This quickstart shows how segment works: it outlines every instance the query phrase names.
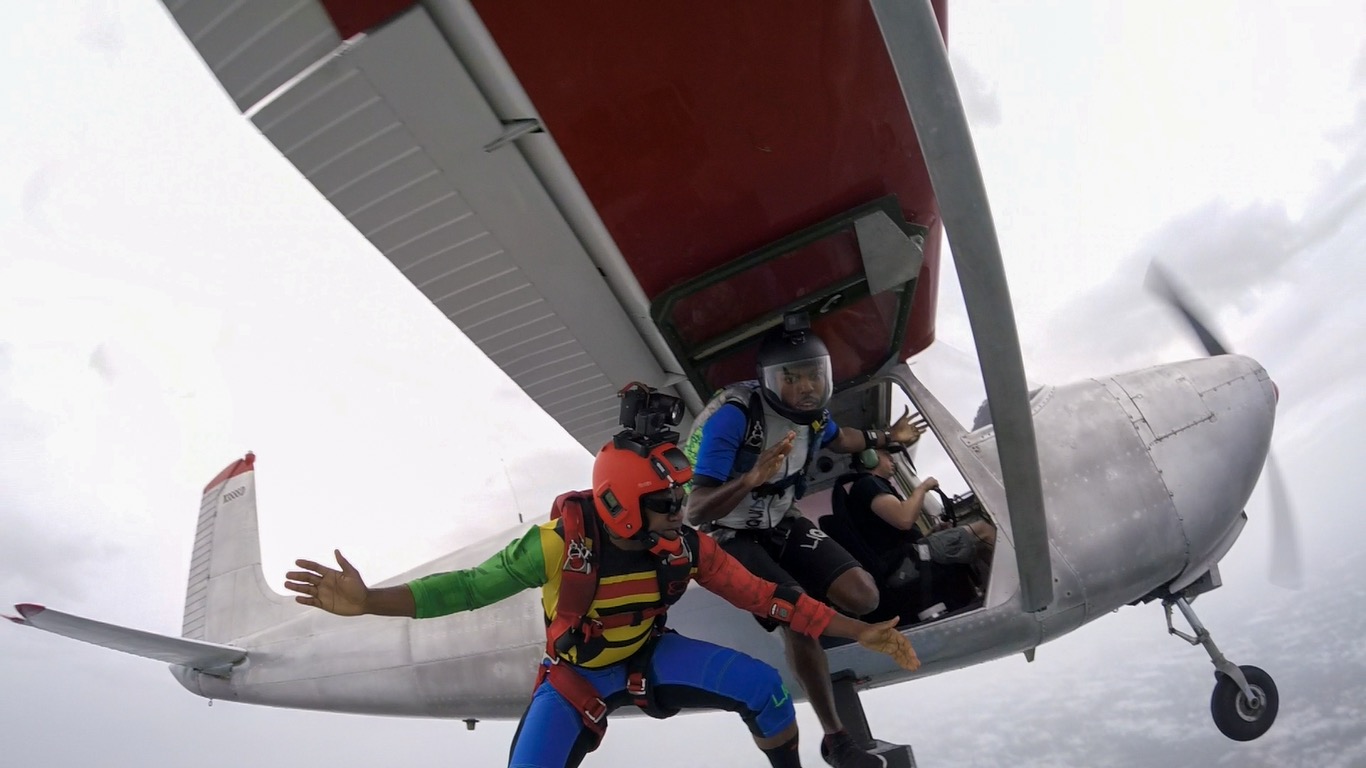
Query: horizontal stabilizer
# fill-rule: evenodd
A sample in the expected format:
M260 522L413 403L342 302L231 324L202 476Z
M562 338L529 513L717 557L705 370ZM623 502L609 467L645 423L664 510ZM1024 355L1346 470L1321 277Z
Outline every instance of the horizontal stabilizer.
M17 604L18 617L7 616L11 621L96 645L173 664L177 664L212 673L223 672L246 658L248 652L238 647L160 635L92 620L64 613L33 604Z

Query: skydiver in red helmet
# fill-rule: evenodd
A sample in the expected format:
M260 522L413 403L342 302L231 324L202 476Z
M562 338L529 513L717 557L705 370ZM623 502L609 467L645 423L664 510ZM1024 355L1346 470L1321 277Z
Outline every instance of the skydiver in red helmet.
M737 651L665 630L666 611L693 580L742 609L783 623L802 635L844 637L893 657L901 667L914 671L919 665L913 649L892 620L873 625L842 615L810 597L754 576L713 542L683 523L684 485L693 477L690 464L675 444L678 434L664 430L658 407L669 400L638 384L623 390L623 430L601 449L594 463L592 490L565 493L556 499L550 521L538 525L475 568L431 575L394 587L368 589L357 570L337 551L338 570L307 560L295 561L302 570L288 572L286 587L300 594L295 601L344 616L367 614L431 618L490 605L528 588L540 586L547 629L546 655L511 749L509 766L575 767L600 743L611 711L630 704L663 718L685 708L728 709L739 713L772 766L799 766L797 726L792 702L776 669ZM612 579L612 594L605 597L597 592L601 579Z

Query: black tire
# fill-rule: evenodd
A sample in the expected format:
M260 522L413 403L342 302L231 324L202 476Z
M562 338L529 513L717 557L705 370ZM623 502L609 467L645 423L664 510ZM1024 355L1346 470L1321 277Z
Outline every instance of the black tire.
M1226 675L1220 674L1211 697L1211 710L1215 726L1228 738L1238 741L1251 741L1263 735L1273 724L1278 712L1278 692L1273 680L1266 672L1255 666L1245 665L1239 667L1257 699L1254 703L1248 701L1235 681Z

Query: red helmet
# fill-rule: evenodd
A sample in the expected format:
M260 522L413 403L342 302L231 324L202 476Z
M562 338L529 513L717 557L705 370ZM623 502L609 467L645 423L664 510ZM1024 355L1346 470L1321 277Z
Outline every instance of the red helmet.
M654 492L680 487L692 479L692 470L687 458L673 443L665 442L652 445L632 439L628 433L623 433L607 444L597 454L593 471L593 494L597 513L608 531L621 538L642 538L646 528L641 505L641 497Z

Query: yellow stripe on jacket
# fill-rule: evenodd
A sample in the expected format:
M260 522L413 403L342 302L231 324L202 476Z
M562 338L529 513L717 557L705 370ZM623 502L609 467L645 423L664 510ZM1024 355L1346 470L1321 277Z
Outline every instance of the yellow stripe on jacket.
M595 567L600 569L597 591L587 615L596 618L622 613L630 613L658 606L661 602L654 557L644 550L621 550L608 544L600 548L592 544L596 557ZM639 622L605 630L602 636L585 642L562 656L565 661L589 668L599 668L622 662L640 649L648 638L656 618L650 617ZM562 530L556 520L540 525L541 543L546 570L546 581L542 590L543 608L547 627L554 617L559 598L565 547Z

